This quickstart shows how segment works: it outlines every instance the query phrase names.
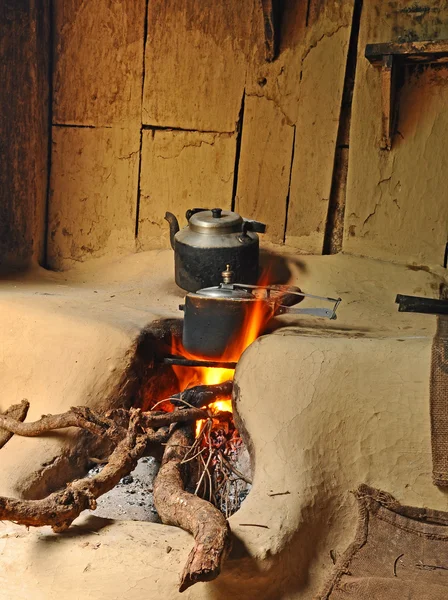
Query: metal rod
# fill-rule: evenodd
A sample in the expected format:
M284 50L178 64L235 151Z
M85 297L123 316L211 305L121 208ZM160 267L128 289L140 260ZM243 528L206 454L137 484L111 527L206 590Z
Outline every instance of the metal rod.
M164 358L160 361L164 364L186 367L196 367L213 368L236 369L236 362L225 362L215 361L201 360L187 359L183 357L177 356L169 356Z
M236 283L231 285L236 288L246 289L260 289L278 292L280 297L282 293L285 294L285 293L295 295L306 298L309 298L327 301L337 303L339 304L341 302L341 298L336 298L320 296L307 293L299 292L287 286L283 289L279 289L272 286L266 286L246 284L240 284Z
M410 312L430 314L441 315L448 315L448 300L435 299L431 298L419 297L398 294L395 301L399 305L398 312Z

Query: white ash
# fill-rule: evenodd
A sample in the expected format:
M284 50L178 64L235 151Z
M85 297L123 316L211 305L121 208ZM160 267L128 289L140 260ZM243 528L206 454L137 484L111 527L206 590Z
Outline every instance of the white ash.
M139 460L134 471L129 475L123 477L119 484L110 491L97 499L97 509L92 513L100 517L118 520L132 520L147 521L159 523L161 522L154 506L153 495L153 482L161 464L152 457L144 457ZM102 470L103 465L94 466L88 473L89 477L97 474Z
M157 523L161 522L154 505L153 494L153 488L154 480L161 464L152 457L144 457L139 460L136 468L132 473L122 478L117 486L97 499L97 509L91 513L103 518L119 520L126 520L147 521ZM250 491L251 485L239 480L237 486L232 485L230 489L228 515L233 514L239 507ZM251 475L250 458L246 448L243 444L235 455L233 465L250 479ZM98 465L89 470L88 476L93 476L101 472L103 465ZM224 502L220 509L226 514L226 507Z

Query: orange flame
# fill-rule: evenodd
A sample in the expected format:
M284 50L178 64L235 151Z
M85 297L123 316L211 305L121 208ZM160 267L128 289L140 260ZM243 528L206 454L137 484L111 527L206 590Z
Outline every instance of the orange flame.
M207 406L207 408L212 415L216 415L223 412L233 413L232 402L230 399L219 399ZM195 436L198 437L201 432L204 420L197 420L196 423Z

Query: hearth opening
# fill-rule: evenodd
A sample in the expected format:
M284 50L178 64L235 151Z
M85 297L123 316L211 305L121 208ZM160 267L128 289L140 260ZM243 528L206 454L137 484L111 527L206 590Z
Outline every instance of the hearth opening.
M339 300L309 296L296 287L270 284L270 269L265 270L257 285L234 284L232 270L227 266L220 285L186 294L184 302L179 308L184 312L184 319L171 319L154 322L142 333L138 352L148 368L134 407L139 407L148 418L163 421L162 427L156 430L166 437L159 446L150 449L149 456L142 456L133 473L127 473L116 487L98 499L96 514L115 518L158 521L161 517L157 497L157 487L165 464L169 463L173 437L178 437L175 454L176 467L182 478L182 490L209 502L227 518L236 512L251 489L253 473L245 435L232 403L233 379L237 363L245 349L263 333L274 316L288 312L333 317ZM308 300L332 301L334 309L305 307ZM95 464L89 473L96 475L101 472L101 466ZM304 301L305 308L291 308ZM174 481L165 481L164 485L170 487Z
M232 402L232 384L236 362L214 360L210 361L206 357L193 355L184 349L182 343L182 319L169 319L154 322L142 333L138 351L149 365L135 404L143 412L159 416L164 413L168 415L176 410L199 408L197 420L192 424L193 439L180 464L189 466L189 477L185 488L188 492L205 499L215 505L227 518L235 513L250 491L252 482L252 468L250 455L243 435L239 431L234 418ZM98 498L95 514L102 517L126 520L160 521L154 502L154 482L163 458L163 447L149 455L140 458L134 471L124 476L112 490ZM239 354L259 335L258 327L249 326L244 330L251 333L239 343ZM92 476L99 474L104 466L95 462L88 473ZM233 349L231 357L236 358L237 354Z

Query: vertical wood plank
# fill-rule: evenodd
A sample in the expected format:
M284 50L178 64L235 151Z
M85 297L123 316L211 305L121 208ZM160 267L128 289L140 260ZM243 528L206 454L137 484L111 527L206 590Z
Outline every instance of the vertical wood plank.
M46 198L48 169L48 152L49 110L48 104L49 88L49 59L50 55L49 38L50 13L48 0L5 0L0 7L0 60L2 67L0 92L0 267L26 266L33 259L42 261L44 256Z
M388 56L384 58L381 70L382 105L382 112L381 116L382 120L382 130L381 149L391 150L393 132L394 94L395 79L394 74L394 60L393 56Z
M261 12L258 0L232 0L213 2L198 2L194 0L151 0L148 5L148 34L146 46L144 99L143 104L143 122L148 125L217 132L234 132L245 84L247 57L251 41L250 33L255 12Z
M247 96L245 100L244 116L235 208L242 216L267 223L267 232L262 238L279 244L283 242L289 186L294 134L294 127L287 122L284 115L274 102L263 97Z
M135 249L136 197L139 155L139 132L118 128L89 128L53 127L53 142L48 237L48 263L51 268L66 269L91 257L99 257L106 254L112 257Z
M87 2L83 0L54 1L54 81L53 122L61 124L92 125L100 126L140 122L143 68L144 25L146 4L144 0L123 0L119 2L108 0L98 0Z
M286 243L308 253L322 253L331 187L343 88L354 3L352 1L343 3L329 2L314 12L306 50L302 57L300 91L291 184L286 236Z

